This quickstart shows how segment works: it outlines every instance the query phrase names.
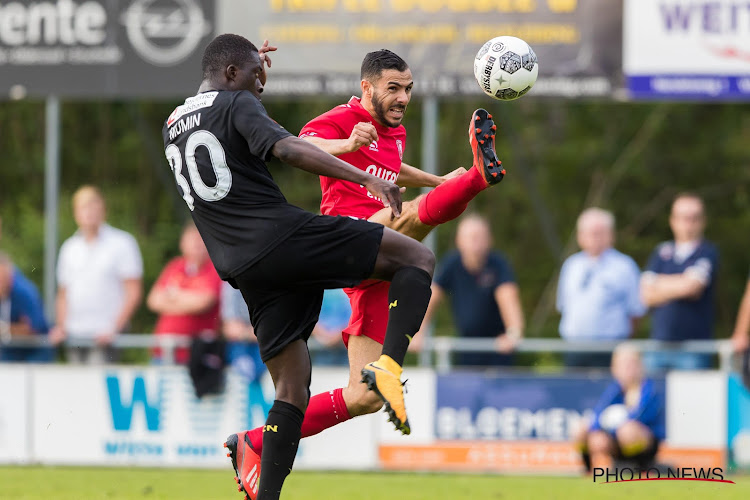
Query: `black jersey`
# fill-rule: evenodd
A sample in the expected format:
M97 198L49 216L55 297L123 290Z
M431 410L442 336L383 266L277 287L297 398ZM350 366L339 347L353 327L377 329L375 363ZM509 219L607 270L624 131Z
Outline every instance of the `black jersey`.
M251 266L311 219L314 215L288 203L264 163L270 159L273 145L278 141L292 135L269 117L260 101L249 91L209 91L186 99L185 103L174 110L163 125L163 136L166 157L175 176L177 186L188 206L205 243L217 271L223 279L232 278Z

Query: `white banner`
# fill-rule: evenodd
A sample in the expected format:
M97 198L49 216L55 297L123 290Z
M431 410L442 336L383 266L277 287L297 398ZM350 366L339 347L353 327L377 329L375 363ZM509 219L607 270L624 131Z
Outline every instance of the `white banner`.
M1 366L0 371L0 463L23 463L29 461L29 429L28 422L29 416L28 412L29 408L27 385L29 378L29 370L24 366Z
M186 368L93 368L53 367L36 369L33 379L33 406L34 457L43 463L116 465L203 466L226 466L226 459L222 444L227 435L245 426L247 412L252 412L254 404L249 403L245 384L236 376L229 377L225 394L196 399Z
M674 371L667 375L666 410L667 442L670 446L679 447L711 448L722 449L726 447L727 435L727 373L712 371Z
M679 97L708 99L713 98L750 98L750 5L732 0L665 0L657 2L652 0L626 0L624 8L623 51L623 67L631 93L637 97Z
M238 375L230 374L225 394L196 399L186 370L182 368L149 367L145 368L35 367L31 383L33 414L30 425L34 436L32 453L35 460L49 464L77 464L216 467L230 467L221 444L229 434L261 425L273 401L273 388L269 377L265 377L262 384L248 386ZM401 438L381 414L357 418L302 441L295 467L299 469L374 469L378 464L378 443L382 440L430 441L433 436L435 375L429 370L409 369L410 389L407 400L414 436ZM347 386L348 370L341 368L314 368L311 390L313 394Z

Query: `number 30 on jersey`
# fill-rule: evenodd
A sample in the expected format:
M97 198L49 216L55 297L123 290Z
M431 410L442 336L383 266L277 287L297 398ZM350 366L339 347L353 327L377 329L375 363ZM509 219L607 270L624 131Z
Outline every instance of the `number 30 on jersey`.
M182 173L183 159L179 147L171 143L165 150L166 157L175 176L176 181L183 194L183 198L191 211L194 211L194 198L191 193L191 186L195 194L204 201L211 202L221 200L229 193L232 183L232 177L231 172L226 162L226 155L220 142L210 131L200 130L192 133L188 138L185 145L185 162L190 182ZM201 146L207 148L212 168L216 177L216 183L213 187L206 185L200 174L195 155L197 150Z

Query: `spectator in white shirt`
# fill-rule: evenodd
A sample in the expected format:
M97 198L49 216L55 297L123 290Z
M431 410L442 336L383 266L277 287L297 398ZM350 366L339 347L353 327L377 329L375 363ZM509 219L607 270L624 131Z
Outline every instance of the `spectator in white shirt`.
M128 327L130 321L142 298L142 259L136 240L128 233L105 224L105 201L100 191L92 186L83 186L76 191L72 199L74 217L79 230L62 244L57 268L58 290L56 304L56 326L50 331L50 339L54 344L67 340L66 356L69 362L99 364L114 360L114 352L111 346L117 335ZM77 346L82 341L90 346Z
M557 307L562 316L559 328L561 337L570 341L588 342L593 341L613 341L625 339L631 336L636 322L645 312L645 306L640 302L639 292L640 270L633 259L613 248L615 235L615 219L612 213L599 208L590 208L583 211L577 220L577 240L581 251L570 256L563 264L560 275L557 294ZM611 353L596 353L572 352L565 355L566 366L609 367Z

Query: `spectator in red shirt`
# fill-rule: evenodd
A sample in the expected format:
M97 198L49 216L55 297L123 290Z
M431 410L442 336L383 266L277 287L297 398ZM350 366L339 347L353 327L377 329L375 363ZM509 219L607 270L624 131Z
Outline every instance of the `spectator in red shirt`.
M217 334L220 322L219 303L222 283L210 259L204 243L195 225L191 222L184 228L180 241L180 250L182 255L171 260L164 269L148 295L147 304L150 310L160 315L154 331L156 335L172 334L193 337L206 333ZM178 348L175 353L175 362L185 365L189 359L189 348ZM156 360L161 360L162 354L159 349L155 349L153 355Z

